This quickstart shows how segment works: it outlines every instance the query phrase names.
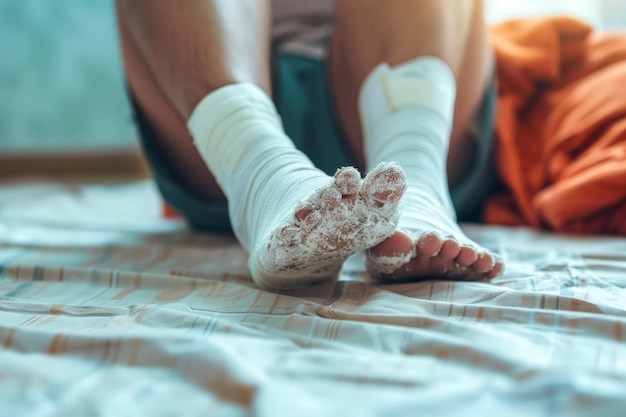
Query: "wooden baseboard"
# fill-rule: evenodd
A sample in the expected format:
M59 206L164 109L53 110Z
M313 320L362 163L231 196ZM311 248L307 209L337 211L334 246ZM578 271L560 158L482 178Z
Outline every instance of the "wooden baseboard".
M37 154L31 153L13 153L3 155L0 151L0 179L30 176L39 176L55 178L146 178L150 175L148 165L140 151L133 149L116 151L88 151L72 153L56 153L52 154L46 153Z

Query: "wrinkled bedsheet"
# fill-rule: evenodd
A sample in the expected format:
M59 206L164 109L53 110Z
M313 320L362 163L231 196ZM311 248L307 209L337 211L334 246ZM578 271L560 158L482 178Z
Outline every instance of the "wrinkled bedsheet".
M505 274L491 283L434 281L377 286L368 281L359 253L348 261L338 282L280 295L256 289L245 267L245 254L231 237L191 234L182 223L159 218L160 199L151 181L105 186L77 186L40 182L13 182L0 185L0 416L197 416L436 416L626 416L626 239L539 234L530 230L465 225L466 231L481 243L501 253L508 266Z

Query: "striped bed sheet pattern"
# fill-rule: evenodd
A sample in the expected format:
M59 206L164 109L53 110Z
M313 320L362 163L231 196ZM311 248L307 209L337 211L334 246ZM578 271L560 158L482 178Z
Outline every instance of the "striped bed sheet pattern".
M465 226L469 235L501 254L509 266L505 274L491 283L435 281L388 285L370 284L362 266L363 254L356 254L346 265L338 282L281 294L261 291L252 284L245 265L245 254L231 237L190 234L181 222L159 219L159 198L152 182L81 186L48 183L16 182L0 185L0 416L135 416L139 415L224 416L413 416L417 415L482 416L626 416L626 239L561 236L516 229Z

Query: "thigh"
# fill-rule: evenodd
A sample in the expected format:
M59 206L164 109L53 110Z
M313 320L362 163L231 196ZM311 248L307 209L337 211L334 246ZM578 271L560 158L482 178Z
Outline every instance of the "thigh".
M226 231L230 229L226 200L220 188L195 148L184 121L161 92L132 42L121 28L120 35L129 95L143 151L150 165L153 177L167 205L173 208L185 217L193 228L218 231Z
M487 29L484 19L484 9L482 0L470 0L459 2L459 7L451 9L448 2L437 0L402 0L394 1L370 0L355 2L348 0L337 0L337 21L330 52L332 89L333 98L350 145L360 165L364 165L363 150L363 141L357 105L361 84L374 67L383 62L393 66L421 56L429 55L439 57L449 65L455 75L457 83L457 94L448 163L448 176L451 187L459 182L471 166L475 149L466 134L469 125L480 107L493 67L493 56L487 37Z
M454 187L461 183L468 173L475 165L480 149L474 145L471 129L475 124L477 118L486 118L480 112L486 108L483 104L485 100L498 98L489 94L494 81L495 61L493 50L488 40L487 27L484 20L484 11L482 5L475 9L464 48L460 69L457 78L457 97L455 107L455 115L452 129L450 146L448 158L448 171L450 187ZM491 114L490 120L495 123L495 116ZM491 107L495 112L495 105ZM490 126L490 131L494 130Z

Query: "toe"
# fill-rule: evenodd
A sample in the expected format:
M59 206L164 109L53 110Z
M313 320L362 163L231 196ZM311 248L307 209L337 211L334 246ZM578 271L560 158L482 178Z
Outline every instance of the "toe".
M486 276L488 279L492 279L499 275L502 271L503 271L504 267L502 260L496 258L494 266L491 270L487 272Z
M456 240L451 238L447 238L443 244L439 255L445 259L455 259L459 255L461 248L460 244Z
M370 249L370 255L377 257L398 257L405 256L413 251L413 242L406 234L396 231L387 239Z
M398 163L381 163L364 179L364 185L365 191L374 202L381 204L398 202L402 196L406 188L406 176Z
M473 265L475 271L482 274L486 273L492 269L494 265L494 260L492 256L488 252L484 252L479 254L476 261Z
M302 221L314 211L314 207L309 207L307 206L297 210L295 216L298 221Z
M416 251L418 255L426 257L430 257L436 255L441 251L443 243L443 239L437 234L433 232L422 234L416 241L415 244Z
M330 187L321 191L317 200L316 205L322 209L326 209L328 210L333 209L338 206L342 199L342 195L338 189L334 187Z
M351 196L357 194L359 189L361 178L359 171L352 167L343 167L337 171L334 177L334 181L335 185L339 191L343 196Z
M322 219L322 215L317 209L307 206L296 211L295 217L302 228L303 227L309 229L320 223Z
M462 246L460 250L459 254L456 259L457 263L462 266L465 267L472 265L478 259L478 255L476 251L473 247L469 246Z

